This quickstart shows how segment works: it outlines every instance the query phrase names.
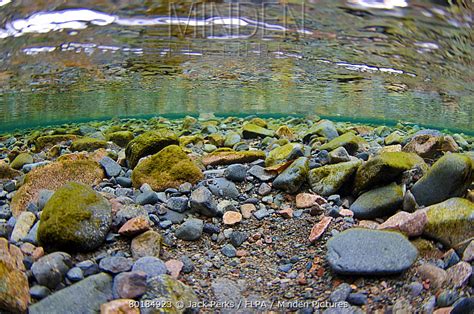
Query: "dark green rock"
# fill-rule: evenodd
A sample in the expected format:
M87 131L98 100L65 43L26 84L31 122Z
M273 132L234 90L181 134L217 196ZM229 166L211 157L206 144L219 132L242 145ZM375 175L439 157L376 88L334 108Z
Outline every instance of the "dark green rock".
M140 158L157 153L167 146L172 145L178 145L179 143L177 135L170 131L166 129L161 129L159 130L146 132L138 136L128 143L125 152L127 160L131 168L134 168L137 164Z
M274 136L274 131L273 131L251 123L248 123L243 126L242 131L242 135L244 139L250 139L257 138L261 137L261 138L269 136L270 137Z
M402 187L392 183L393 184L371 190L360 195L350 207L350 210L354 212L354 217L361 219L373 219L391 215L395 213L397 209L400 209L402 205L404 193Z
M309 169L309 163L307 157L301 157L296 159L292 164L279 175L276 178L273 182L273 187L278 189L283 190L289 193L296 193L300 188L302 184L306 181Z
M357 169L361 163L361 161L357 159L346 162L338 163L339 164L328 165L316 168L309 171L308 177L311 188L315 193L325 196L328 196L336 193L344 184L350 180Z
M354 154L361 149L362 149L366 142L364 139L350 132L348 132L338 137L333 139L329 142L321 146L320 149L323 150L331 151L339 147L344 147L349 154Z
M438 160L424 176L412 187L411 191L418 204L426 206L441 202L449 198L462 196L466 191L473 179L473 164L471 160L468 156L460 154L446 154Z

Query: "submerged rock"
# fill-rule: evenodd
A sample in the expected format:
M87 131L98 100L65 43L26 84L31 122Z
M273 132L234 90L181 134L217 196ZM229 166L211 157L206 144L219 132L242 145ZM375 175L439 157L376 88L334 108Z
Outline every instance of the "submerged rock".
M121 147L126 147L130 141L132 141L134 137L133 133L130 131L118 131L107 134L107 140L112 142L116 144Z
M327 256L328 261L332 269L337 273L351 275L385 275L401 273L409 268L414 262L418 253L416 248L402 235L396 232L374 230L354 228L341 232L329 240L327 244L328 249Z
M98 273L100 274L90 276L41 300L40 302L34 304L29 307L29 313L33 314L52 313L57 313L59 309L67 309L71 313L99 313L101 304L108 302L112 299L112 278L110 275L103 273Z
M259 159L265 159L265 152L257 150L249 151L236 151L231 149L225 148L221 148L203 157L202 162L205 166L227 165L239 163L249 163Z
M339 163L316 168L309 171L308 177L311 188L315 193L325 196L328 196L336 193L346 182L350 181L353 175L358 168L361 164L360 160L356 159L348 162Z
M10 180L21 175L22 173L12 168L7 164L3 162L0 161L0 180Z
M462 198L452 198L442 202L425 208L427 219L427 224L424 230L424 234L434 238L441 242L448 247L454 247L458 244L469 239L474 238L474 230L473 226L474 220L474 203Z
M155 277L149 278L147 281L147 292L142 296L141 301L152 300L159 304L165 304L170 306L166 308L166 313L184 313L187 308L194 302L199 301L192 288L186 285L180 281L168 275L163 274ZM158 310L150 306L150 308L142 308L140 313L154 313Z
M46 148L50 148L57 144L77 139L77 135L71 134L58 134L54 135L47 135L36 138L34 142L36 151L38 152Z
M265 137L269 136L270 137L274 136L274 132L265 128L252 123L246 123L242 128L242 135L244 139L251 139L261 137Z
M424 205L426 206L441 202L449 198L462 196L466 191L473 179L473 170L474 166L472 161L468 156L460 154L447 154L440 158L422 178L415 183L411 190L411 192L419 205Z
M331 140L337 137L338 133L335 126L333 122L328 120L322 120L312 126L311 127L303 136L305 140L308 140L310 136L315 135L319 135Z
M308 159L304 157L299 157L301 158L296 159L292 164L279 175L275 179L272 184L275 188L283 190L289 193L297 193L301 186L306 180L309 168L309 164Z
M135 168L138 163L139 159L149 155L152 155L157 153L167 146L172 145L179 145L178 136L169 130L165 129L161 129L159 130L146 132L138 136L128 143L125 151L127 160L131 168Z
M393 184L371 190L360 195L350 207L350 210L354 213L354 217L361 219L372 219L394 214L397 209L400 209L403 201L404 192L402 186L397 185L396 183L391 183Z
M182 184L186 182L195 183L203 178L203 173L199 168L186 154L178 145L171 145L166 147L159 152L144 160L136 166L132 173L132 181L134 186L138 188L145 183L147 183L156 191L162 191L168 188L177 188Z
M433 158L440 154L444 152L459 152L459 147L455 141L451 136L437 136L429 134L420 134L422 135L415 136L403 147L403 151L407 152L411 152L415 153L424 158Z
M107 200L88 186L78 183L70 182L57 190L46 204L41 216L38 232L38 239L42 246L52 250L62 249L67 251L82 250L87 251L92 250L100 246L103 242L110 228L112 220L111 211L111 206Z
M16 156L14 160L10 163L11 168L18 170L22 168L25 164L30 164L34 161L32 156L28 153L21 153L17 156Z
M45 166L36 168L29 172L26 176L23 184L14 196L12 200L11 206L13 214L17 217L27 207L28 203L37 203L40 190L51 190L55 191L66 183L72 181L89 185L94 185L99 183L104 177L104 172L101 166L97 162L86 159L80 160L65 160L54 162Z
M357 194L364 190L366 190L377 185L392 182L405 171L417 167L424 171L428 168L423 159L414 153L398 152L385 152L368 160L367 162L360 166L356 173L354 184L354 193Z
M30 301L30 296L28 283L28 279L25 273L25 267L23 263L23 255L19 248L14 245L9 245L7 240L3 238L0 238L0 312L12 312L21 313L25 312Z
M329 142L321 146L319 150L324 150L331 151L337 148L342 147L346 149L349 154L354 154L361 149L366 145L367 145L366 141L362 138L350 132L349 132L333 139Z
M289 143L278 147L269 152L268 156L265 160L265 166L269 167L270 166L274 166L280 164L292 159L296 159L298 157L303 157L303 145L298 143Z
M94 138L84 137L86 138L81 138L73 141L70 147L71 151L86 151L91 152L96 150L100 148L105 148L107 144L106 141Z

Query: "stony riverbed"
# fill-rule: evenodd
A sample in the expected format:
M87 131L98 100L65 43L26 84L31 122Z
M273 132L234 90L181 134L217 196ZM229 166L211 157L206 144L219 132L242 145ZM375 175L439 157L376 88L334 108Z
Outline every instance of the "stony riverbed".
M198 312L250 313L258 311L288 311L336 313L468 313L474 311L473 285L474 237L474 137L400 124L389 127L330 121L319 117L264 119L253 116L245 118L203 116L172 120L163 118L114 120L63 125L0 135L0 311L39 313L180 313L184 310Z

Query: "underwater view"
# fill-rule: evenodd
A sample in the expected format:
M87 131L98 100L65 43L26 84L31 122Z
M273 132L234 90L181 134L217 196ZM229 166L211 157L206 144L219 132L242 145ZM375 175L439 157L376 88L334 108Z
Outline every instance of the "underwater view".
M175 0L139 1L107 0L0 0L0 313L323 313L327 314L360 313L474 313L474 3L470 0Z

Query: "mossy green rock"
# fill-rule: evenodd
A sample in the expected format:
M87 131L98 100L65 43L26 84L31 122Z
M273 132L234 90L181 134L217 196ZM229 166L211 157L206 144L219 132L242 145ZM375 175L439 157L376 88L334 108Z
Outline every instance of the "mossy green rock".
M334 194L346 183L351 180L357 169L360 166L361 162L359 159L349 161L320 167L310 170L308 176L310 186L312 190L316 193L324 196L328 196Z
M161 191L170 188L178 188L182 183L189 182L193 184L202 179L203 178L203 174L201 170L186 154L178 145L171 145L166 147L159 152L144 160L136 166L132 173L132 181L134 186L138 188L143 184L147 183L156 191Z
M107 134L107 139L120 146L121 147L126 147L130 141L132 141L134 137L133 133L130 131L118 131Z
M354 203L350 206L350 210L354 213L354 217L361 219L372 219L391 215L395 213L397 209L401 208L403 200L404 194L403 187L393 183L386 186L377 188L364 193L357 198Z
M224 141L224 146L227 147L233 147L233 146L241 141L241 137L238 133L234 132L228 132L230 133L226 134Z
M28 153L20 153L19 155L15 157L15 158L10 165L12 168L18 170L22 168L24 166L22 165L33 163L33 157Z
M250 139L269 136L270 137L274 136L274 131L273 131L251 123L248 123L243 126L242 131L242 135L244 139Z
M327 139L331 140L337 137L338 137L338 133L334 124L334 123L328 120L322 120L312 126L304 135L304 140L308 140L312 135L317 135L325 137Z
M152 300L156 302L156 304L168 304L171 306L161 307L150 307L141 313L173 313L171 314L185 313L190 304L198 301L198 299L192 288L186 285L180 281L164 274L147 279L147 292L141 297L141 301ZM181 304L184 306L177 306L177 304Z
M451 198L445 201L425 208L427 216L427 223L424 229L424 234L437 240L449 247L454 247L458 244L474 237L474 203L466 199L460 198Z
M165 129L161 129L156 131L150 131L142 134L138 136L129 143L126 148L125 152L127 160L131 168L134 168L137 164L140 158L157 153L164 148L170 145L179 145L178 136L169 130Z
M278 147L270 151L265 161L265 166L269 167L270 166L281 164L289 160L291 160L290 156L300 157L302 156L304 148L302 144L296 143L289 143ZM295 151L298 150L298 152Z
M422 158L413 153L397 152L385 152L370 159L362 165L359 168L356 173L354 184L354 193L357 194L362 191L369 189L377 185L393 182L398 177L405 171L417 167L425 171L429 168L428 167Z
M22 174L21 172L11 168L10 165L6 164L7 163L0 162L0 180L9 179L13 179L16 177L21 175Z
M339 147L344 147L349 154L353 154L360 150L366 143L364 139L350 132L348 132L331 140L331 141L321 146L320 149L323 150L331 151Z
M441 202L449 198L461 196L465 193L467 189L473 180L473 164L471 160L468 156L461 154L446 154L438 160L422 178L416 182L411 191L418 204L427 206Z
M385 137L384 141L386 145L389 145L398 144L402 143L404 139L404 135L400 132L398 131L394 131L386 137Z
M95 249L102 244L110 227L112 221L111 206L107 200L97 192L90 187L86 185L74 182L69 182L55 192L45 206L42 213L38 231L38 239L41 245L48 250L81 251L90 251Z
M236 151L232 149L228 148L221 148L203 157L202 162L205 166L210 165L214 166L219 165L228 165L238 163L249 163L259 159L264 159L266 155L263 151L258 150L252 151Z
M285 191L289 193L296 193L307 179L309 168L309 162L307 157L301 157L296 159L293 163L280 174L277 176L273 182L273 187Z
M85 137L73 141L70 147L71 151L86 151L91 152L96 150L100 148L105 148L107 144L107 142L103 140L95 138L89 137Z
M59 143L64 142L71 140L76 140L77 136L73 134L59 134L57 135L49 135L41 136L35 139L35 145L36 151L39 151L45 148L49 148Z

